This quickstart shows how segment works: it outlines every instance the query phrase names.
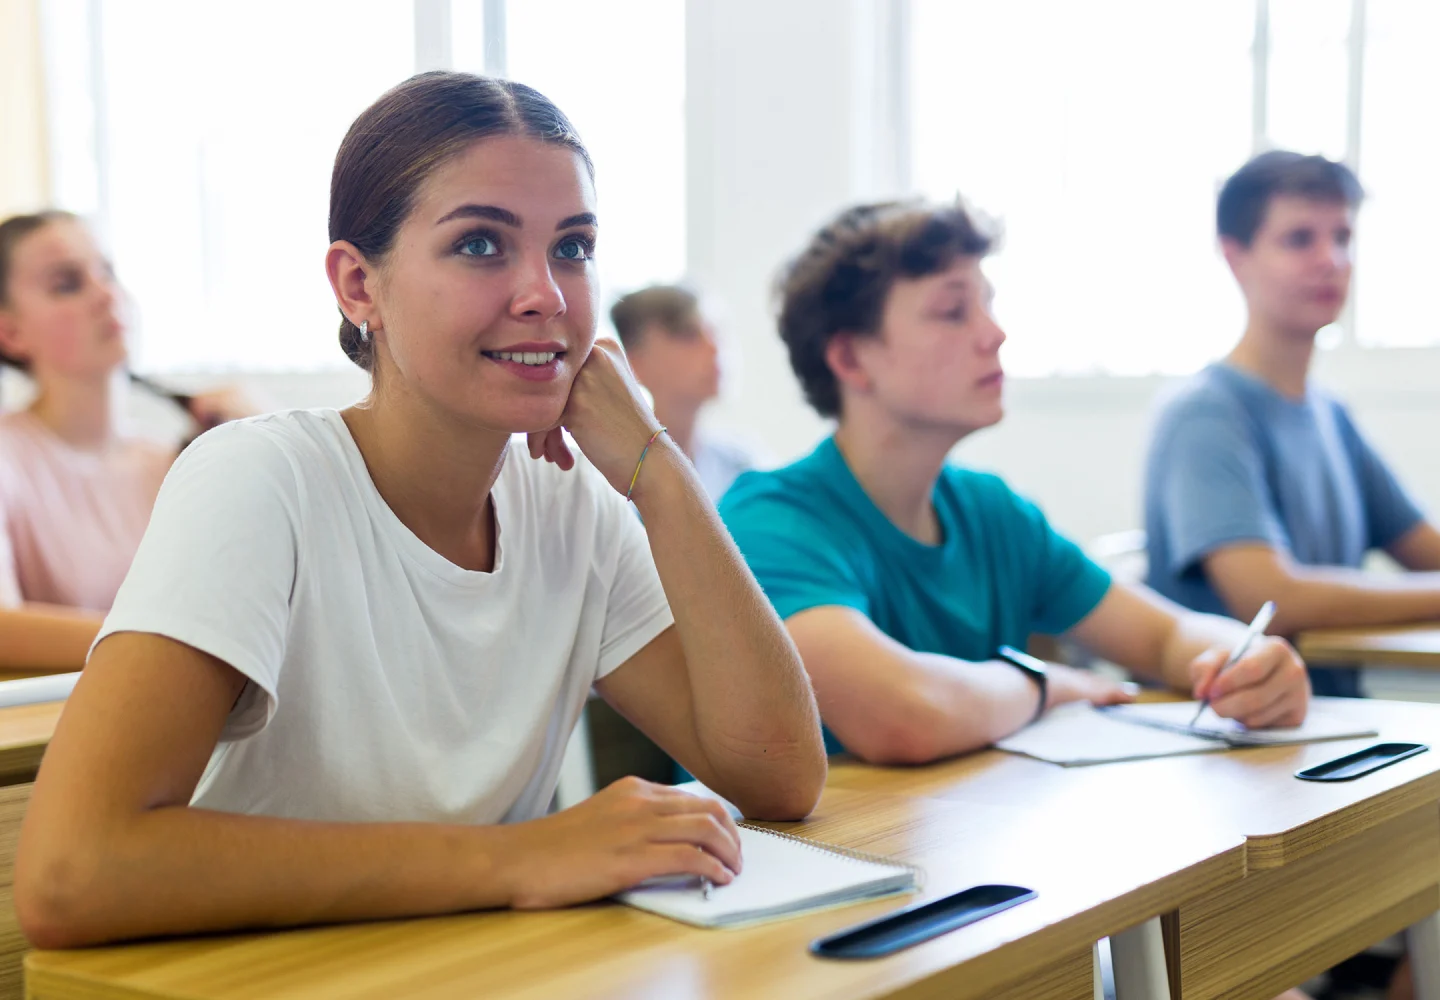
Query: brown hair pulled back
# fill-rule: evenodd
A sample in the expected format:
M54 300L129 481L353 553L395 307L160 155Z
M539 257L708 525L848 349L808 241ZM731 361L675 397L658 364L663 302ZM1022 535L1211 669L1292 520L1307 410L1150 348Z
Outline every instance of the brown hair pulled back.
M411 209L419 186L440 164L478 140L501 135L523 135L572 149L582 158L593 177L593 164L576 131L563 113L538 91L519 83L455 72L436 71L418 74L385 93L354 121L341 144L332 173L329 221L329 240L349 240L372 264L383 261ZM339 336L342 349L353 362L369 371L374 364L373 341L361 341L358 328L342 315Z
M896 280L919 278L945 270L959 257L982 257L990 252L997 237L993 225L970 212L962 202L937 206L921 201L898 201L857 205L842 212L817 232L808 245L782 269L776 287L780 301L779 330L788 351L791 365L811 406L822 416L839 417L841 402L838 383L825 356L828 343L840 332L868 336L878 333L888 293Z
M36 213L13 216L0 223L0 308L7 307L9 300L9 286L15 251L24 238L56 221L78 221L75 215L64 210L48 209ZM28 367L23 360L11 357L0 351L0 364L6 364L25 371Z

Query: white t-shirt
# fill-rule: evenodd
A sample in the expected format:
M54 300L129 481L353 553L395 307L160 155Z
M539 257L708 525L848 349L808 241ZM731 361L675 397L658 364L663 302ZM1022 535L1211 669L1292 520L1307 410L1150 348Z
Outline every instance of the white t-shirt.
M204 435L181 456L165 481L138 553L99 636L133 630L164 635L214 655L249 679L194 795L193 805L225 811L336 821L516 822L544 815L556 788L563 752L591 685L634 655L673 622L640 522L598 472L583 459L568 474L513 447L492 490L498 533L494 571L464 571L427 546L400 521L379 494L341 415L333 410L283 412L227 424Z

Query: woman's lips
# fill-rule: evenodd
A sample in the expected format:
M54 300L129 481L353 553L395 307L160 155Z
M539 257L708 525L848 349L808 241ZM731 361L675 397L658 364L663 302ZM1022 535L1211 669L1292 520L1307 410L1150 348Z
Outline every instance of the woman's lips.
M534 364L499 358L485 352L483 357L510 373L524 380L540 382L552 380L559 376L560 367L565 355L557 352L547 363Z

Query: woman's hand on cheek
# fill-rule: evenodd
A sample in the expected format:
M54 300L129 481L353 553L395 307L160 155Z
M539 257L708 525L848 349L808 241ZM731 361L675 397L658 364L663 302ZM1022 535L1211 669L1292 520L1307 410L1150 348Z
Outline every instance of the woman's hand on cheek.
M561 428L557 426L547 431L533 432L527 435L530 456L535 459L543 458L560 466L560 468L567 471L574 467L574 458L570 451Z
M611 340L597 340L577 375L560 422L584 454L618 492L626 494L641 453L660 426L633 377L619 345ZM530 435L530 450L533 457L543 456L567 469L573 461L559 428Z

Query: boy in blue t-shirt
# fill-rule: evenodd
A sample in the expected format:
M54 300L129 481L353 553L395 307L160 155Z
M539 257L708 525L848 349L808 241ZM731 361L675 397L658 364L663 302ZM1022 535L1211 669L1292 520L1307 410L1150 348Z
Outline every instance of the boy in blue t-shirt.
M1343 405L1307 380L1317 331L1340 318L1351 278L1350 239L1362 188L1347 166L1319 157L1275 150L1252 159L1225 183L1218 200L1217 225L1222 249L1248 304L1246 332L1229 356L1192 377L1161 408L1146 468L1146 521L1150 586L1192 609L1249 618L1267 599L1277 602L1273 631L1286 636L1314 627L1382 625L1440 618L1440 574L1378 575L1359 569L1367 552L1382 548L1410 570L1440 571L1440 537L1358 429ZM1359 695L1358 670L1324 669L1312 673L1316 694Z
M917 763L976 749L1017 731L1049 706L1082 700L1108 704L1129 698L1121 687L1087 673L1052 664L1042 676L998 659L1000 646L1023 647L1032 632L1062 634L1135 671L1210 700L1217 713L1257 726L1298 724L1307 712L1309 689L1303 666L1284 640L1263 639L1232 670L1216 673L1244 628L1234 621L1187 612L1145 590L1118 584L1049 526L1042 512L995 478L945 464L958 440L1001 419L1003 375L998 353L1005 336L990 314L990 288L979 266L992 241L963 207L896 203L853 207L822 229L782 275L780 331L808 399L821 415L839 418L836 434L799 462L775 471L742 475L721 502L721 514L759 582L787 625L815 687L831 751L843 747L872 762Z

